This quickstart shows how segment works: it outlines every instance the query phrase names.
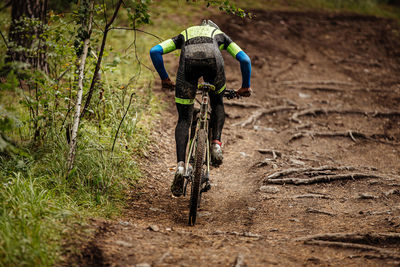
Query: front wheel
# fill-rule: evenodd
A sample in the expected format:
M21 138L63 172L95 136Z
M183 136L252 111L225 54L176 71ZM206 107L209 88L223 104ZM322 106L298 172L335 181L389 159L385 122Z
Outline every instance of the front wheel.
M204 129L200 129L197 136L197 143L194 161L195 159L194 166L193 181L191 184L190 208L189 217L189 225L194 225L196 221L197 210L200 200L200 191L201 183L203 172L203 166L205 150L206 142L206 133Z

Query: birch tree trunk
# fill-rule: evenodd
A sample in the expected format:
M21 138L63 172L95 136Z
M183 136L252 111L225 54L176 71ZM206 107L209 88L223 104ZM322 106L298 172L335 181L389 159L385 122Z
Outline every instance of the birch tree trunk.
M78 73L79 71L78 82L77 95L76 99L74 119L72 128L70 146L68 158L67 162L68 170L69 171L73 169L77 146L77 135L79 127L80 118L82 101L83 89L83 84L85 65L90 41L91 29L92 31L93 10L94 0L90 0L88 14L88 19L82 21L82 28L88 32L83 42L83 49L80 58L79 62L79 66ZM87 4L87 0L82 2L82 4Z

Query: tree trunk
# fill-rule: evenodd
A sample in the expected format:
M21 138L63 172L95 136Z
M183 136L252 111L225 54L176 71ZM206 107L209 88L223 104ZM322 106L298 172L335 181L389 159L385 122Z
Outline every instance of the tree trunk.
M97 81L98 75L101 65L103 55L105 47L107 36L111 26L116 18L120 8L123 2L123 0L119 0L114 11L113 15L108 23L106 20L106 25L104 31L102 42L98 57L97 56L97 61L90 88L89 89L88 95L86 100L82 114L82 117L88 108L95 88L95 86Z
M78 88L75 109L74 119L72 129L71 137L69 154L67 162L68 170L69 172L73 168L76 151L77 143L77 135L79 127L80 118L82 101L83 89L83 83L85 66L88 50L90 39L91 32L92 28L93 10L94 0L90 0L89 8L87 9L89 13L88 19L82 21L82 29L88 33L83 41L83 50L80 56L79 67ZM88 4L87 0L83 1L82 5L86 5Z
M44 70L43 71L48 74L48 67L46 55L46 43L44 37L42 37L44 26L47 22L47 10L48 0L11 0L11 6L12 4L11 19L12 19L9 31L9 48L7 52L6 62L18 61L30 64L32 68Z

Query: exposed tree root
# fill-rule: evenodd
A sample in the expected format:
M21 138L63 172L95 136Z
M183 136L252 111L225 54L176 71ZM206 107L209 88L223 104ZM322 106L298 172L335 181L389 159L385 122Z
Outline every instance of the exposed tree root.
M268 179L274 179L291 174L298 174L302 173L303 174L307 174L312 172L325 171L339 171L341 170L352 171L357 169L357 167L349 166L338 167L332 166L322 166L320 167L316 167L296 168L292 168L273 173L267 176ZM377 169L370 168L366 168L371 170L375 170Z
M253 124L264 115L271 114L284 111L292 110L296 108L297 107L291 106L278 106L268 109L261 109L257 110L249 117L245 120L241 122L233 124L233 126L239 126L243 127L248 125Z
M296 241L304 241L304 244L312 245L337 247L342 248L357 249L365 251L371 251L379 253L377 254L369 254L365 257L387 259L385 258L400 259L400 255L388 249L379 247L372 245L396 245L400 244L400 233L369 233L365 234L351 233L328 233L326 234L321 234L304 237L296 239Z
M400 233L368 233L364 234L356 233L325 233L323 234L312 235L296 239L296 241L300 241L321 240L325 241L344 242L364 244L400 244Z
M394 254L368 254L364 255L365 258L370 259L387 259L400 260L400 255Z
M311 208L307 208L306 211L306 212L310 213L321 214L330 216L334 216L334 214L328 212L322 211L315 209Z
M354 86L354 84L352 83L339 81L331 80L312 81L307 81L298 80L294 81L282 81L282 84L289 85L308 84L314 84L331 85Z
M357 110L342 110L332 109L314 108L309 108L311 109L306 109L295 113L292 115L291 120L295 122L299 123L302 121L298 118L302 116L312 115L314 116L323 114L324 115L333 114L331 113L342 114L351 114L362 115L366 115L369 113L368 112Z
M213 233L215 235L228 235L239 236L255 238L262 238L262 236L260 235L249 232L239 232L241 233L234 231L230 232L224 231L220 231L218 230Z
M359 199L377 199L378 197L374 195L367 193L359 193L357 197Z
M348 130L349 131L343 132L312 132L310 131L297 133L292 136L289 140L288 142L291 142L298 139L308 136L313 137L311 138L318 137L344 137L352 139L352 141L357 142L357 138L366 140L395 146L400 145L400 143L397 143L385 141L377 138L378 137L385 138L389 138L389 136L377 134L370 135L360 132Z
M225 104L223 105L232 106L246 108L262 108L262 106L258 104L254 103L243 102L235 101L227 101L223 103Z
M376 93L389 93L394 91L392 91L383 89L363 88L346 88L338 87L331 85L328 85L324 86L289 86L289 88L294 89L304 90L315 91L334 92L334 93L338 92L339 93L350 92L348 91L355 92Z
M384 193L384 194L386 197L390 195L400 195L400 190L398 189L392 189Z
M272 155L275 160L278 157L282 157L282 153L280 151L274 150L262 149L258 149L258 152L262 154L268 154Z
M292 197L295 198L312 198L316 199L314 198L325 199L333 199L330 197L325 195L319 194L315 194L309 193L311 194L296 195Z
M309 241L305 241L304 244L311 245L325 246L329 246L343 248L357 249L361 250L378 252L378 253L386 255L393 257L400 257L400 255L395 255L392 251L373 246L367 245L358 244L341 242L328 241L316 240L311 240Z
M372 114L370 114L374 117L389 117L400 116L400 111L390 111L386 112L375 112Z
M389 117L400 116L400 111L393 111L381 112L373 111L351 110L343 110L333 109L315 108L312 108L304 110L295 113L292 115L291 120L298 123L301 123L301 121L298 117L311 115L315 116L319 115L338 114L342 114L349 115L351 114L356 115L360 115L376 117Z
M339 180L353 180L360 179L375 178L386 179L388 178L380 175L379 175L364 173L349 173L347 174L327 175L323 175L310 178L293 178L271 179L265 179L264 182L271 184L286 184L305 185L317 183L322 183L331 182Z
M367 234L345 233L334 233L332 234L323 234L317 235L296 239L296 241L304 241L304 244L312 245L336 247L348 249L357 249L365 251L371 251L379 254L368 254L364 256L367 258L376 258L385 259L389 258L394 259L400 259L400 255L391 250L375 246L369 244L380 244L384 245L393 244L397 245L400 244L400 233L373 233Z

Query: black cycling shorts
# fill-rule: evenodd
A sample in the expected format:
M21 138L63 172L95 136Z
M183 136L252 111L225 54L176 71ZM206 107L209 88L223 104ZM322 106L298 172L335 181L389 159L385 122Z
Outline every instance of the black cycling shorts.
M203 77L204 81L215 86L215 92L210 92L210 94L219 94L223 92L226 87L226 82L223 59L221 53L218 48L214 43L207 43L205 44L194 44L188 45L182 50L177 76L175 95L175 102L181 104L190 105L194 103L194 97L195 99L199 78Z

